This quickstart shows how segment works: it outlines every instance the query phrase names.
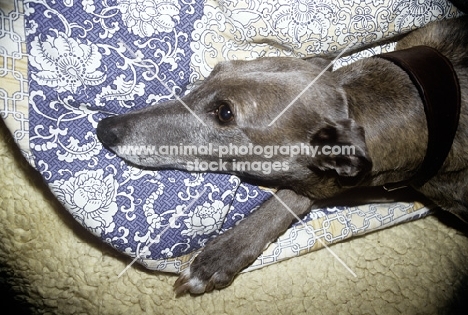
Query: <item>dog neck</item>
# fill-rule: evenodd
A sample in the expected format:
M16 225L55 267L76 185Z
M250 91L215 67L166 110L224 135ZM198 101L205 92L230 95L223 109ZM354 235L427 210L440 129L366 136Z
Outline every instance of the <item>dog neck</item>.
M366 131L366 143L369 131L369 150L374 152L373 160L378 157L376 173L379 178L373 180L374 184L384 185L388 191L410 186L417 188L422 186L436 174L442 166L451 148L457 128L461 102L459 83L452 65L448 59L433 48L426 46L418 46L412 48L379 55L354 67L351 65L344 86L349 97L350 112L359 123L363 123ZM357 70L358 75L350 75ZM382 148L386 145L394 148Z
M393 190L409 186L420 187L438 173L450 151L458 126L461 103L460 87L456 73L451 62L434 48L427 46L418 46L411 48L376 56L391 61L400 67L406 72L417 89L424 105L428 131L428 139L425 157L415 174L410 178L402 181L384 184L385 190Z

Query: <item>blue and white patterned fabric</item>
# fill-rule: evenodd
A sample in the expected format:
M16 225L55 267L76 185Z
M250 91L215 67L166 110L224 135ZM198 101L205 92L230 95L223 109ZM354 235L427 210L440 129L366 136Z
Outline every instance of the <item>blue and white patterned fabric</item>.
M385 0L245 1L141 0L25 0L27 46L29 53L29 143L33 162L57 198L81 225L121 252L140 259L149 268L178 273L186 261L212 238L233 226L248 215L271 195L267 190L242 183L237 177L220 174L193 174L176 171L144 171L129 165L104 148L96 138L95 129L99 120L107 116L121 114L168 100L185 93L189 84L206 77L217 62L228 59L251 59L263 56L310 56L343 50L350 42L369 43L422 26L433 20L457 16L457 11L445 0L421 2L412 0ZM427 208L410 204L379 207L386 213L381 216L375 207L322 209L311 212L305 221L326 224L335 221L343 227L335 238L324 232L324 240L329 243L386 226L427 213ZM293 252L289 257L312 247L318 232L296 242L297 226L286 232L295 240L288 245ZM265 263L282 260L282 250L270 250L276 256ZM383 48L375 48L370 53L378 53ZM363 224L356 226L356 219ZM378 224L368 223L375 219Z
M104 116L123 113L171 98L184 92L190 78L191 36L195 22L203 14L203 3L184 3L175 1L112 1L97 3L86 1L79 3L29 3L28 39L30 47L30 142L38 168L49 184L51 189L80 224L121 251L135 256L143 246L154 243L159 236L162 240L141 254L142 258L161 259L183 255L203 246L210 237L218 234L247 215L269 195L258 188L242 184L235 176L204 174L192 174L174 171L156 172L145 171L129 166L102 147L94 132L98 121ZM207 188L191 207L187 207L203 188ZM168 91L160 81L171 87ZM180 212L178 220L171 219Z

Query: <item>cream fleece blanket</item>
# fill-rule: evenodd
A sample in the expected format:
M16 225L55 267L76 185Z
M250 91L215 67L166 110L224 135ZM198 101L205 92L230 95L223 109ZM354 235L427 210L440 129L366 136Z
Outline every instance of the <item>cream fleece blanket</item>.
M407 314L454 314L450 306L468 275L468 239L459 231L446 225L433 216L397 226L331 246L332 251L344 261L357 276L352 275L325 249L240 275L231 286L223 290L196 297L191 296L175 297L171 288L176 276L148 271L138 266L129 269L121 278L116 277L130 261L102 243L76 223L54 198L43 183L41 178L22 157L3 125L0 137L0 239L0 262L3 273L20 300L29 303L34 314L94 314L99 315L140 314Z
M358 238L330 247L333 253L322 250L259 270L241 274L230 288L200 297L185 296L176 300L171 288L176 276L148 271L139 266L128 269L120 279L118 275L130 262L129 258L118 253L90 234L69 215L50 192L40 176L25 161L2 122L0 140L0 236L2 240L0 247L0 284L10 287L34 314L277 314L427 314L442 313L453 314L458 302L456 298L464 293L462 284L468 273L466 263L468 241L463 234L431 217ZM27 55L23 46L18 46L17 53L7 50L11 57L0 56L3 61L0 90L4 93L2 115L26 156L29 147L27 133L27 80L24 74ZM0 36L2 40L19 44L18 38L7 35L22 27L15 12L2 15L6 32ZM19 82L19 88L14 90L4 89L12 81ZM10 5L1 0L2 10ZM16 11L22 12L22 6L17 6ZM19 310L15 308L12 313L18 314Z

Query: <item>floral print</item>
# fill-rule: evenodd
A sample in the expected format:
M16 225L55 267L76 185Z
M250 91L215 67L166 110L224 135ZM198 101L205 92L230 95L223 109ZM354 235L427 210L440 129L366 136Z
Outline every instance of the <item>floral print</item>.
M184 221L188 229L181 234L194 235L210 234L219 230L229 209L229 205L225 205L222 201L216 200L213 203L206 202L202 205L196 207L193 212L189 213L188 218Z
M104 177L102 169L95 171L82 171L78 172L72 177L67 180L61 180L53 182L51 186L54 190L59 200L68 206L69 210L74 217L91 231L100 236L104 233L110 232L114 229L113 216L117 213L116 192L118 184L113 177L109 175Z
M334 6L330 0L329 3L318 1L296 0L290 1L280 1L282 4L272 16L274 21L274 27L284 34L288 35L296 41L299 42L304 38L308 38L313 35L318 35L321 37L327 33L331 24L330 21L334 11Z
M398 14L396 18L396 27L401 30L408 29L416 27L421 27L425 25L435 18L443 14L446 8L445 1L439 0L424 1L416 0L407 0L405 1L396 1L394 4L394 9Z
M39 70L32 73L32 77L38 84L48 86L53 88L58 92L68 91L72 93L77 93L79 87L88 85L92 86L102 84L106 77L104 72L97 70L101 65L101 56L96 45L92 44L84 44L61 33L56 37L47 36L43 42L40 36L36 36L31 44L31 54L32 58L29 59L32 66Z
M162 32L171 32L179 18L178 16L180 7L176 0L119 0L119 7L122 14L122 19L127 27L132 33L141 37L149 37Z

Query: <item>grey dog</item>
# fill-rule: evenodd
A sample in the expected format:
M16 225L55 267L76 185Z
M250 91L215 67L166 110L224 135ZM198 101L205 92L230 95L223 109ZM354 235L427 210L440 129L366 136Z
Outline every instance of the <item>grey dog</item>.
M124 159L137 166L160 169L195 170L188 165L196 158L208 164L219 161L219 156L202 154L195 156L155 154L136 155L118 151L119 146L171 145L188 144L198 146L212 144L216 150L225 145L278 146L290 146L335 144L352 147L355 151L348 155L330 154L277 154L273 171L267 173L261 168L237 168L236 163L254 162L267 163L272 161L271 157L228 152L223 155L223 172L235 174L248 181L278 189L276 198L271 198L240 224L209 242L174 284L177 294L188 292L199 294L229 285L236 275L259 256L266 246L288 228L295 219L291 213L285 210L285 204L297 215L302 215L320 202L344 192L354 187L383 185L404 180L416 173L425 156L428 143L428 124L422 99L419 92L406 72L392 62L383 58L367 58L335 71L327 71L318 76L330 61L320 58L306 60L279 57L245 61L229 61L218 64L207 79L181 99L190 109L190 112L178 101L171 101L127 114L103 119L97 127L98 138L111 150ZM397 50L422 45L433 47L451 61L459 82L461 97L458 128L447 156L437 173L421 185L414 188L442 208L466 220L468 216L468 19L463 17L446 21L432 23L403 37L397 44ZM304 90L317 77L316 82Z

